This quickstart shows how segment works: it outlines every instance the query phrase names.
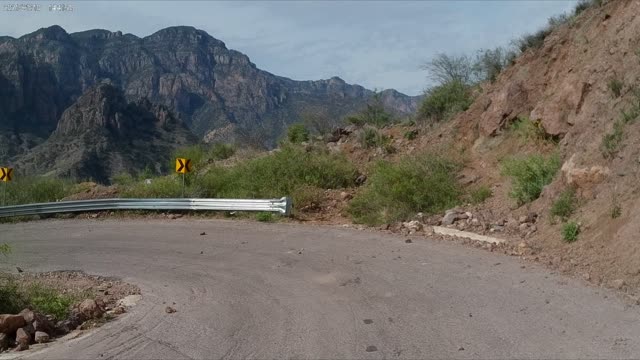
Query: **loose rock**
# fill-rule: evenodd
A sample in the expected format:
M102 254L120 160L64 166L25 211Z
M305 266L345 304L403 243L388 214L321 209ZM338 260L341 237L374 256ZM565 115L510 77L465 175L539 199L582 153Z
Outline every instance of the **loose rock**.
M29 333L23 328L19 328L16 333L16 342L24 348L26 347L28 349L31 339L31 337Z
M168 306L165 308L165 312L169 314L174 313L177 311L177 310L169 306Z
M103 312L102 308L97 304L95 300L91 299L86 299L78 306L78 310L85 316L90 319L102 317Z
M50 336L46 333L41 331L36 331L35 336L35 342L38 343L45 343L49 341L50 340Z
M615 289L618 290L622 289L625 285L625 281L621 279L617 279L610 282L610 286Z

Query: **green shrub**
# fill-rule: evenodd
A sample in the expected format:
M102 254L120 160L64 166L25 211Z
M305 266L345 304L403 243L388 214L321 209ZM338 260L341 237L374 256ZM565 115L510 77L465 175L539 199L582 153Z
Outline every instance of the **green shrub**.
M299 123L297 124L290 125L287 131L287 138L290 143L297 144L309 141L309 132L304 124Z
M477 78L482 81L486 81L495 82L500 73L512 63L517 55L513 50L508 50L498 46L497 48L478 51L473 67L475 73Z
M563 225L562 230L562 235L565 242L571 243L576 241L580 232L580 228L578 224L577 223L572 221L567 223Z
M297 187L292 191L291 195L293 203L293 209L296 210L304 209L308 210L313 209L319 209L325 197L324 194L324 190L315 186L303 185Z
M611 91L614 98L617 98L621 96L622 90L624 86L624 85L623 81L616 78L613 78L609 81L608 86Z
M460 112L467 110L473 101L471 87L460 81L452 81L432 88L426 91L424 99L419 110L419 115L421 118L437 122L447 120L454 115Z
M612 219L614 219L619 218L622 214L622 207L618 204L616 204L614 203L611 208L610 215Z
M561 193L560 195L552 205L550 212L553 217L558 217L565 221L573 214L576 209L577 205L577 199L575 189L569 188Z
M551 33L551 29L547 27L536 32L532 34L527 34L523 36L519 39L515 41L515 42L521 53L523 53L529 49L537 49L542 47L547 36Z
M526 142L533 141L553 141L553 138L548 135L542 125L539 121L533 121L526 117L519 117L510 125L508 130L517 136L522 140Z
M417 136L418 134L418 130L409 130L404 133L403 137L408 140L414 140Z
M63 319L68 315L71 306L74 302L80 300L71 296L63 294L56 289L50 288L38 283L32 284L28 286L22 286L9 275L0 275L0 313L17 313L23 309L29 307L41 313L54 315L58 319Z
M381 162L376 165L368 179L367 184L354 198L350 203L348 209L355 222L371 225L386 223L408 218L418 212L424 212L430 214L440 212L455 205L458 201L462 191L456 181L456 174L459 169L459 165L440 157L432 155L425 155L418 157L406 157L396 164L385 162Z
M391 139L376 129L371 127L365 127L359 137L361 145L365 148L377 148L375 147L385 148L389 146Z
M6 205L13 205L33 203L52 202L60 200L69 195L73 185L69 180L50 177L22 177L13 179L15 180L6 184Z
M41 313L54 315L58 319L63 319L67 316L74 301L74 298L64 294L62 294L58 291L38 284L35 284L25 289L25 297L34 310L41 312Z
M210 154L213 159L219 160L223 160L227 159L231 157L235 154L236 150L232 145L223 143L215 143L210 150Z
M2 243L1 245L0 243L0 255L5 256L9 255L11 253L11 249L10 245Z
M347 117L346 122L359 126L370 125L380 128L393 123L394 120L390 113L386 112L382 99L381 94L376 92L369 101L365 108L357 114Z
M273 214L270 212L260 212L256 214L256 220L262 222L272 222L275 220Z
M602 153L605 158L610 158L614 157L616 153L621 149L622 143L624 139L624 127L625 125L623 121L618 120L614 123L614 127L612 132L604 135L602 140L601 149Z
M490 188L486 186L481 186L475 189L474 189L470 192L471 202L474 204L480 204L484 202L489 198L492 196L492 192Z
M292 195L296 189L302 186L312 186L323 189L334 189L354 186L357 175L357 169L341 154L334 154L325 149L319 149L312 151L306 151L298 146L287 145L275 153L250 160L228 168L215 168L194 181L207 197L254 198L268 198Z
M561 166L560 159L557 155L546 157L539 155L528 155L530 156L513 157L503 162L503 174L512 178L512 190L509 195L518 201L519 205L530 202L538 198L544 187L550 183Z

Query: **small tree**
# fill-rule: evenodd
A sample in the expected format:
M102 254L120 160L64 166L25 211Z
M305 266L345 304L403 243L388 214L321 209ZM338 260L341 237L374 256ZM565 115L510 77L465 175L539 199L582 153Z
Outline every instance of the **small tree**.
M454 56L441 53L436 55L433 59L422 66L429 73L429 77L435 82L440 85L452 82L459 82L466 85L472 83L474 79L473 62L469 57L464 55L460 56Z
M288 141L294 144L298 144L309 140L309 132L305 126L306 125L300 123L290 125L287 131L287 137Z

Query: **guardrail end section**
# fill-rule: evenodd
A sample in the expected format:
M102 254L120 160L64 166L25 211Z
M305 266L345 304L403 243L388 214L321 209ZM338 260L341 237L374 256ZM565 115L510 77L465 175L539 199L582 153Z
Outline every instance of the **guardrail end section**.
M292 208L292 198L290 197L286 197L282 199L286 200L285 201L285 209L284 216L288 216L287 217L291 216Z

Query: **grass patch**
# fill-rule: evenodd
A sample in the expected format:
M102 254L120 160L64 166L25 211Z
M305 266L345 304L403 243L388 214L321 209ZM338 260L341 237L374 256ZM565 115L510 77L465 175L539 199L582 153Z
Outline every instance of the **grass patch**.
M547 134L545 130L540 121L533 121L526 117L519 117L509 126L508 130L513 134L525 142L533 141L538 142L545 141L549 141L553 142L553 138Z
M601 152L605 158L613 158L621 148L624 138L624 129L625 125L623 121L619 120L614 123L613 131L610 133L603 136L601 147Z
M384 149L388 153L393 153L393 148L391 144L391 138L383 134L375 128L371 127L365 127L360 134L359 139L362 147L367 149L374 148L380 148Z
M6 205L15 205L32 203L53 202L60 200L71 194L73 185L70 180L48 177L25 177L18 180L7 183L6 196Z
M312 187L320 189L333 189L350 187L354 186L358 173L355 167L347 159L344 155L331 153L325 149L317 149L310 151L291 145L286 145L278 151L272 154L247 161L228 168L216 168L194 180L194 185L207 197L252 198L270 198L286 196L293 196L294 202L301 189Z
M149 184L144 181L138 181L122 188L120 192L120 195L125 198L178 198L182 197L182 178L176 175L170 175L168 176L152 178ZM185 189L185 196L193 195L191 186L189 189Z
M256 214L256 220L260 222L271 222L275 221L275 219L272 213L270 212L260 212Z
M609 81L608 86L611 91L614 98L617 98L621 96L622 90L624 86L624 82L623 81L616 78L613 78Z
M412 140L413 140L416 138L418 134L418 130L407 130L403 135L404 138L411 141Z
M221 143L215 143L211 148L209 152L210 156L216 160L224 160L234 156L236 151L235 147L229 144Z
M72 305L80 300L69 295L62 294L58 290L47 287L37 283L26 286L20 286L18 282L8 275L2 275L0 278L0 313L17 313L25 308L29 307L41 313L54 315L58 319L64 319L68 314Z
M562 230L562 236L564 241L568 243L571 243L576 241L580 232L580 225L575 222L571 221L563 225Z
M492 196L492 192L490 188L486 186L481 186L477 188L472 190L469 195L470 195L470 199L472 204L479 204L483 203L489 198Z
M530 155L510 158L504 161L502 170L504 175L511 177L512 183L511 197L517 200L518 204L521 205L533 201L539 197L544 187L550 183L561 166L560 158L556 155L545 157L541 155Z
M425 155L418 157L405 157L398 163L380 162L374 168L365 188L360 191L349 204L348 211L353 218L355 222L373 225L392 222L408 218L419 212L431 214L440 212L457 204L462 192L456 181L456 174L460 168L458 164L438 156L432 155Z
M324 190L315 186L302 185L295 188L291 194L293 205L294 211L301 210L299 209L312 210L319 209L325 197L324 194Z
M576 209L577 205L577 199L575 189L571 188L562 192L558 198L554 202L551 207L550 212L553 217L558 217L565 221L573 214Z

